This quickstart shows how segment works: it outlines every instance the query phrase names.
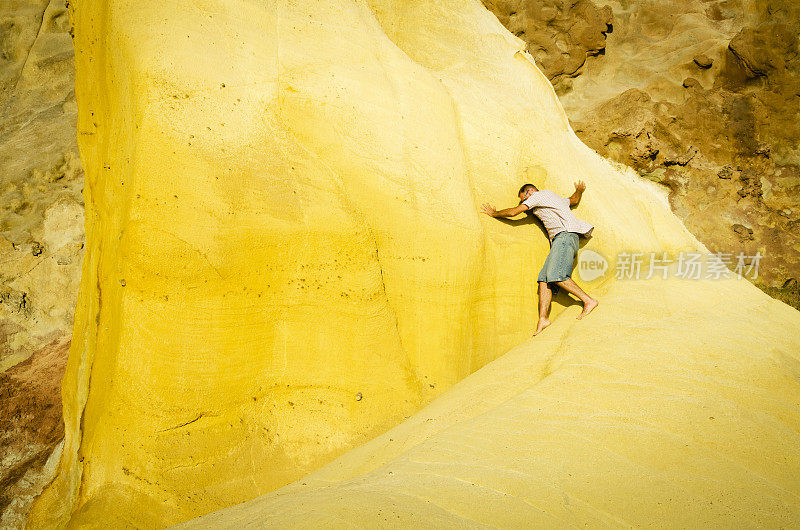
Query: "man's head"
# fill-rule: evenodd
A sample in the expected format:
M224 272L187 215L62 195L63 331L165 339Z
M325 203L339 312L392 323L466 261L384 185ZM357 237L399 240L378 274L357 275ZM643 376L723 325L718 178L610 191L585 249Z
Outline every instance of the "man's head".
M518 195L520 199L520 203L526 199L535 191L540 191L533 184L527 183L522 186L519 191Z

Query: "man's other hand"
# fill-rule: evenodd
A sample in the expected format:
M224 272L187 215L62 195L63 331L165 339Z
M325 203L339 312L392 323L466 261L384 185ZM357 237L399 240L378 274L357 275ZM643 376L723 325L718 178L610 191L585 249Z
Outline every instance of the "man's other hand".
M491 205L487 202L482 205L481 211L492 217L496 217L497 210Z
M583 192L586 188L586 184L581 180L578 181L574 183L576 191Z

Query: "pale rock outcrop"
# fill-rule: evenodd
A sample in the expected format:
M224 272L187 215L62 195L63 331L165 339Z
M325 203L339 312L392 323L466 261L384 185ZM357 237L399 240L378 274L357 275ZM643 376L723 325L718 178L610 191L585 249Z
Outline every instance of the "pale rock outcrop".
M20 528L32 498L40 492L49 475L43 466L63 436L60 388L72 327L84 247L82 186L83 174L78 155L75 126L77 111L73 89L74 77L73 48L69 33L69 18L63 1L0 1L0 527Z

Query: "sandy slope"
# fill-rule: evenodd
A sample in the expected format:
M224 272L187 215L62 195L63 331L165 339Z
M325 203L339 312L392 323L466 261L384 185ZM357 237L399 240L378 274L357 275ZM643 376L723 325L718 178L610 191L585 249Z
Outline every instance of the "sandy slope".
M770 299L751 285L732 279L709 287L681 280L655 281L618 281L603 292L602 305L584 322L574 320L578 307L568 308L544 334L525 342L455 386L435 402L399 426L284 489L186 523L180 528L437 527L648 527L793 527L800 516L797 446L800 442L800 342L785 332L798 322L795 309ZM758 328L751 323L766 320L772 324Z

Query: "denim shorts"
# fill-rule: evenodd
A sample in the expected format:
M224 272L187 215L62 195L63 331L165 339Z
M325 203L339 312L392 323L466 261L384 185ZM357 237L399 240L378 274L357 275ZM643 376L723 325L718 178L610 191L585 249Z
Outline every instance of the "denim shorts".
M579 234L575 232L561 231L553 238L550 250L538 277L538 282L554 282L563 281L571 277L571 273L573 268L573 263L579 247Z

